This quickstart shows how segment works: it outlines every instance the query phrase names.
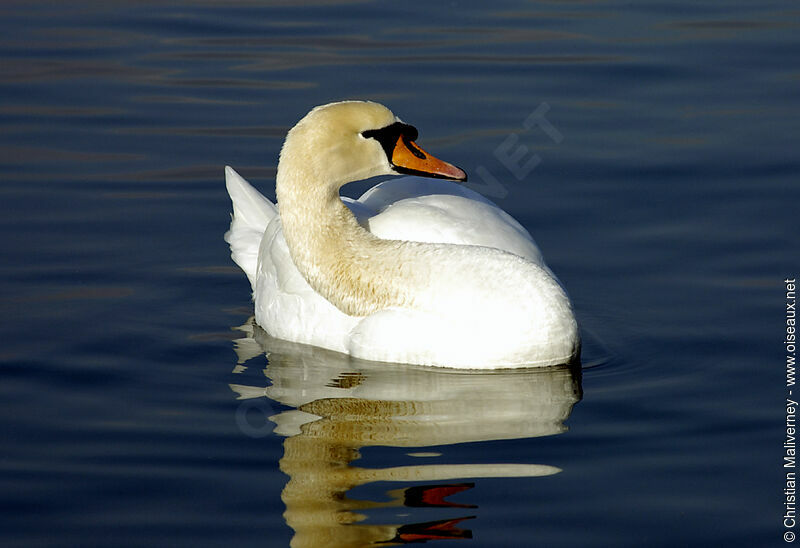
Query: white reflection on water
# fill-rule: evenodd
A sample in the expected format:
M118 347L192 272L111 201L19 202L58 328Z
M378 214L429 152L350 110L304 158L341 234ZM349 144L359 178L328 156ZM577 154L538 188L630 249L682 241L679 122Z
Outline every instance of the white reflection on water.
M564 367L486 372L470 372L363 361L322 349L272 339L251 321L239 328L247 335L235 342L239 360L234 372L244 371L249 360L266 352L269 362L264 372L271 385L258 387L232 384L231 388L246 402L262 401L262 409L271 409L269 399L293 408L270 417L276 433L286 437L279 469L290 477L282 493L286 522L295 532L291 546L361 546L382 543L401 544L439 539L471 538L471 530L459 528L459 522L476 517L468 514L461 517L406 524L357 524L367 518L362 512L382 508L478 508L471 504L459 504L446 500L448 496L471 489L475 484L452 481L469 479L548 476L561 471L547 464L510 463L430 464L376 468L355 467L351 463L360 458L360 448L374 446L421 448L472 442L547 436L562 433L573 406L581 398L580 369ZM428 482L389 491L389 501L360 500L348 497L349 490L377 481L404 482ZM447 460L447 452L436 460Z

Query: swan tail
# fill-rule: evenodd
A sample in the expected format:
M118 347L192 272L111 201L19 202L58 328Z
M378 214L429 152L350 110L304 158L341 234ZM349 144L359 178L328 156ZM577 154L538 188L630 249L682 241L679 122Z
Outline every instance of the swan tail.
M277 207L260 193L234 170L227 165L225 169L226 187L233 204L233 210L230 228L225 234L225 241L230 244L232 260L246 273L253 289L255 286L260 242L269 222L278 215Z

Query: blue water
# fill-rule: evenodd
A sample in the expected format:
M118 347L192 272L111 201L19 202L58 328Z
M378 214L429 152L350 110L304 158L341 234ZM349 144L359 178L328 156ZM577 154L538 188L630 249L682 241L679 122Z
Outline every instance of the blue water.
M17 546L354 546L422 540L437 546L768 546L784 544L785 420L784 278L800 275L797 220L800 122L800 10L789 2L494 2L454 2L424 6L367 2L198 2L4 2L0 7L0 312L3 318L0 354L0 545ZM252 326L249 287L222 240L230 210L221 168L229 163L272 197L277 155L286 131L313 106L346 97L377 100L420 129L421 145L468 171L471 182L528 227L574 300L585 343L581 368L482 375L372 364L271 340ZM356 196L368 185L356 182L344 191ZM501 159L519 149L519 162Z

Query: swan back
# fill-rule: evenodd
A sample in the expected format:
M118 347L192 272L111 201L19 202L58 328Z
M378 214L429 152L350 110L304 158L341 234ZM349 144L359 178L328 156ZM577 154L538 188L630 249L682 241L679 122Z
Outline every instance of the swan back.
M372 234L384 239L402 239L421 242L484 246L499 249L517 255L546 268L541 252L529 232L512 217L491 201L467 187L443 181L413 177L406 177L380 183L363 194L356 203L373 213L362 222Z

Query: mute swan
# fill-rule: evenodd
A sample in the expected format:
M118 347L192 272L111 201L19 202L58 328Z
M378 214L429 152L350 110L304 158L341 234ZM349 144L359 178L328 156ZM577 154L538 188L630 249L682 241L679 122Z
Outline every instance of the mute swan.
M231 168L226 166L226 185L233 203L232 223L226 235L235 262L243 269L252 285L256 322L274 337L326 348L370 360L470 369L489 369L554 365L577 360L580 344L577 325L568 297L544 261L528 232L505 212L479 194L451 182L410 177L381 182L355 201L339 196L339 189L346 183L379 175L407 174L459 181L467 180L464 171L434 157L415 144L418 130L395 117L388 108L373 102L347 101L316 107L289 131L280 155L276 181L277 208Z

